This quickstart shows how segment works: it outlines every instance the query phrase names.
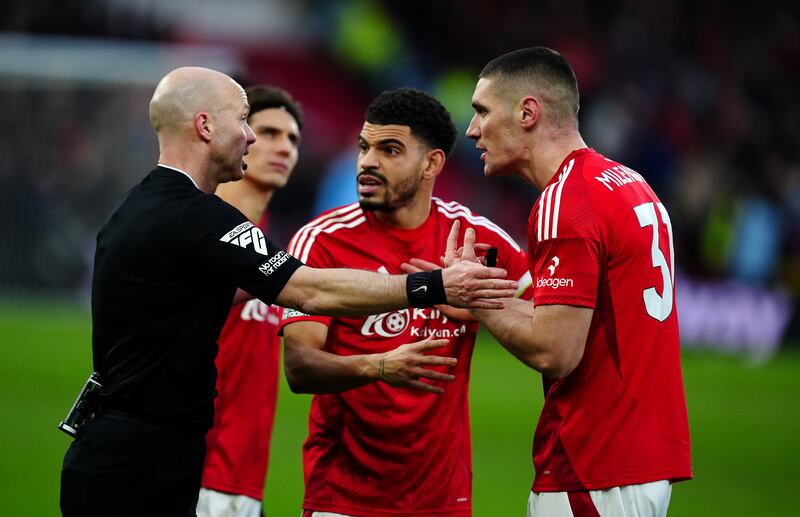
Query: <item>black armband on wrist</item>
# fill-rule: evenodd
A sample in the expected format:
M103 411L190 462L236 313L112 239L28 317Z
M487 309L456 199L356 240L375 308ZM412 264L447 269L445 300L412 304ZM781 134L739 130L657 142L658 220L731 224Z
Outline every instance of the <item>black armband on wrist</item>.
M443 284L442 272L440 269L435 271L411 273L407 276L406 289L408 299L410 307L420 308L431 307L437 304L447 304L446 295Z

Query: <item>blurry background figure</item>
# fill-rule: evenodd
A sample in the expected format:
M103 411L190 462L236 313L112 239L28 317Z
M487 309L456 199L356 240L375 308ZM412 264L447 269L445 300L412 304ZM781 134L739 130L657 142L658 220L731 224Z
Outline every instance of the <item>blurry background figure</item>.
M207 448L197 512L199 517L257 517L262 514L262 500L269 456L269 450L277 399L280 357L280 344L277 332L279 310L256 299L233 306L218 341L219 351L216 358L217 376L214 423L206 438ZM297 162L303 122L302 113L299 106L285 90L268 86L252 86L246 88L250 109L248 122L257 137L245 158L247 169L243 180L219 185L216 194L241 212L269 236L267 207L275 191L285 186Z

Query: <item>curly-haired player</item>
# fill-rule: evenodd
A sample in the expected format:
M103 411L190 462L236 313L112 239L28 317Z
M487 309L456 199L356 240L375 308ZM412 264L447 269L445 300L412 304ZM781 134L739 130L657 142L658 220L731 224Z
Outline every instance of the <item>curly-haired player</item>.
M471 516L471 456L467 396L470 361L478 327L474 321L453 319L463 315L441 308L401 310L370 317L322 318L287 310L283 317L286 376L293 391L313 393L308 439L303 448L306 488L303 506L306 516L354 515ZM434 183L456 141L456 130L448 112L436 99L421 91L404 88L384 92L370 104L360 135L357 182L359 202L325 212L302 228L290 242L289 251L312 266L329 268L352 267L390 274L406 270L403 265L415 256L438 264L453 220L477 235L477 240L499 248L499 266L507 269L510 278L519 279L522 291L529 285L525 252L500 228L460 204L431 197Z

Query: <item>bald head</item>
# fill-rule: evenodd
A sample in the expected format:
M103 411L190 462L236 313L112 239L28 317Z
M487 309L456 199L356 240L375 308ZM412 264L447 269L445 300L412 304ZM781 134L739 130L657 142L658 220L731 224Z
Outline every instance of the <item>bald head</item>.
M166 75L158 84L150 102L149 111L151 123L159 136L178 132L192 126L194 116L199 112L211 112L224 107L230 100L230 93L232 89L242 90L240 86L227 75L210 69L197 67L183 67L174 70Z

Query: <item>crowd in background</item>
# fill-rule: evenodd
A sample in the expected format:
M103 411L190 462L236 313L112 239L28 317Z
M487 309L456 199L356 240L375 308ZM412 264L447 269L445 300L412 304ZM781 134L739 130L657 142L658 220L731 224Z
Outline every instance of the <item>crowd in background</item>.
M452 112L462 134L471 115L470 98L479 69L492 57L515 48L545 44L563 53L574 66L582 93L580 128L590 146L642 173L671 211L678 268L696 290L698 280L775 294L797 306L800 299L800 96L800 18L789 2L660 2L655 0L506 2L501 6L470 0L383 2L375 0L264 2L287 20L270 20L271 32L260 39L231 30L211 41L156 3L133 0L95 0L87 2L38 2L6 6L0 30L20 34L133 40L174 44L212 43L234 48L244 65L233 71L244 85L266 81L286 88L303 104L307 117L299 165L288 187L277 194L271 206L273 239L284 244L294 231L320 210L355 199L355 143L366 105L383 88L412 85L435 94ZM154 86L56 80L46 84L21 77L5 77L0 86L0 111L6 120L0 145L0 231L2 235L0 290L78 289L90 269L93 239L115 199L149 169L158 153L147 119L147 102ZM456 199L495 220L524 244L527 214L538 192L513 180L486 181L473 144L462 136L434 194L446 199Z

